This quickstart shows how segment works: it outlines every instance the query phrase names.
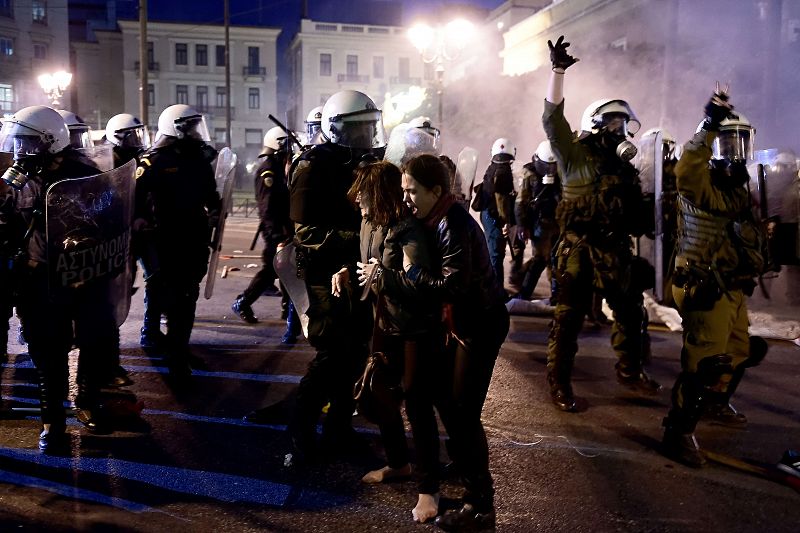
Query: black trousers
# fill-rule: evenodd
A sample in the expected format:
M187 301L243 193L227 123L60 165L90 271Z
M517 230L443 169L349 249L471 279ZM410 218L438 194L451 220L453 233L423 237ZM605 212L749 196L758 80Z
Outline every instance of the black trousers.
M243 293L245 303L250 305L258 299L267 288L274 285L277 275L274 269L273 262L277 249L278 242L268 242L262 251L262 266Z

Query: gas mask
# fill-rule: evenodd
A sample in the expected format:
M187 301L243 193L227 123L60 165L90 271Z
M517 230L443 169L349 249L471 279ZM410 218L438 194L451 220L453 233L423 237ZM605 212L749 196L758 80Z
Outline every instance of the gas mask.
M557 163L544 161L535 156L534 155L533 161L536 172L541 178L541 183L545 185L550 185L555 183L555 177L557 170Z
M620 142L616 147L615 151L617 156L624 162L628 162L632 160L636 155L638 151L637 147L631 142L626 139Z
M621 113L608 113L603 116L606 126L605 143L610 147L614 147L617 157L624 162L629 162L636 156L638 149L633 143L628 140L628 135L632 136L628 131L628 125L629 117Z
M31 176L34 176L40 172L41 168L35 161L34 158L28 157L14 158L14 163L6 169L2 176L2 180L7 184L17 190L21 190L25 185Z

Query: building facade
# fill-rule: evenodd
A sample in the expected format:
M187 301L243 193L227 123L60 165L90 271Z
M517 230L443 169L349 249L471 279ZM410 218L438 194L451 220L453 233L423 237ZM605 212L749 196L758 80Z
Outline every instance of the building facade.
M0 114L10 114L23 107L40 104L50 104L37 79L40 74L69 69L67 0L0 0ZM65 98L69 98L69 90L65 94Z
M299 31L290 44L288 54L291 65L291 79L287 113L288 121L292 128L301 129L309 111L325 102L329 96L341 90L351 89L367 93L387 115L386 105L390 105L391 97L407 92L412 87L428 88L429 95L434 79L433 66L423 63L419 53L408 40L406 27L334 23L303 19Z
M280 116L277 109L277 71L276 42L281 29L274 28L230 26L231 120L231 140L226 139L226 108L229 96L226 92L224 27L220 25L204 25L158 22L149 22L148 27L148 84L149 122L154 126L161 111L168 106L181 103L191 105L206 115L208 126L214 142L218 146L230 146L245 161L255 157L261 147L264 134L272 125L267 117L270 113ZM120 20L122 54L120 66L124 98L123 108L135 113L139 106L139 21Z

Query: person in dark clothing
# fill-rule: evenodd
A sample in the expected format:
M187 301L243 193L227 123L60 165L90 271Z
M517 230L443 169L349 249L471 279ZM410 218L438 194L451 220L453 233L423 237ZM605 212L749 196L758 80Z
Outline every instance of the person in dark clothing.
M290 218L294 222L298 277L303 280L309 297L308 320L308 342L317 351L298 387L295 412L289 425L293 450L287 457L287 464L298 465L317 456L316 427L322 407L330 402L323 428L323 450L334 453L352 448L354 433L350 422L354 409L353 386L366 361L368 336L369 310L354 291L346 290L338 297L332 294L334 276L359 260L360 215L346 195L353 183L353 171L364 157L374 161L373 150L386 146L381 113L369 97L357 91L340 91L329 98L322 111L322 133L328 141L304 152L296 163L290 181Z
M510 229L514 222L514 186L511 165L515 159L516 149L509 139L499 138L493 144L491 152L491 162L484 174L481 191L483 207L480 211L480 219L485 233L492 265L501 287L504 282L504 264L506 244L509 238Z
M133 159L138 158L141 154L150 148L150 136L147 126L132 114L122 113L110 118L106 126L106 139L111 144L115 169Z
M389 162L379 162L356 170L356 178L348 196L359 204L362 214L361 239L361 260L358 271L360 285L370 284L376 323L371 351L382 351L387 357L391 378L389 386L396 390L398 401L404 388L407 404L412 407L407 411L412 428L429 421L415 418L419 410L414 407L420 394L429 394L420 388L418 370L430 367L430 361L441 356L444 338L441 323L441 304L433 298L421 298L404 273L413 263L428 269L432 266L430 245L420 221L412 215L403 201L400 170ZM377 483L409 475L411 471L403 422L398 403L386 406L378 421L388 465L365 475L362 480L366 483ZM338 294L348 281L340 278L334 288ZM420 480L420 493L426 492L425 481Z
M617 99L598 100L586 108L581 123L581 132L577 139L564 116L563 82L565 70L578 60L568 54L562 35L555 45L550 43L553 68L544 105L543 126L562 175L562 197L557 212L560 230L553 271L557 293L556 309L548 340L547 357L547 378L552 403L562 411L574 412L578 407L570 381L578 346L577 340L585 316L591 308L593 292L597 291L606 299L614 313L611 342L617 357L615 368L618 383L638 394L656 395L661 388L644 370L648 338L644 329L646 313L643 304L643 291L653 286L655 270L646 260L633 255L631 236L642 236L651 225L652 213L647 213L637 170L629 163L637 148L627 139L640 125L627 102Z
M523 238L530 238L533 246L533 256L526 268L522 285L517 298L530 300L542 273L546 268L550 277L550 264L552 251L559 233L556 218L556 209L561 196L561 185L556 162L548 141L543 141L537 148L531 162L523 166L523 182L515 207L517 222L523 233Z
M139 233L136 237L149 241L149 253L140 257L145 267L148 308L144 318L143 336L160 330L161 309L167 318L167 332L164 340L170 375L180 379L191 375L189 341L193 327L200 283L207 271L211 233L221 213L221 203L211 163L216 158L216 150L208 144L210 140L203 116L187 105L177 104L164 109L159 118L156 144L140 157L136 175L136 194L134 230Z
M432 356L429 369L418 369L417 374L428 378L428 382L419 386L434 399L416 406L407 403L407 410L425 410L414 415L421 420L433 420L432 404L436 405L449 436L451 457L462 476L465 487L462 508L448 512L436 519L436 524L446 530L493 527L495 518L493 481L489 470L488 445L480 418L496 359L509 328L509 316L505 306L506 293L493 271L485 238L476 222L449 192L449 177L446 169L437 157L422 154L405 164L402 180L405 200L429 232L436 254L437 268L428 269L412 264L406 275L422 296L443 300L449 341L443 362ZM418 468L430 474L428 493L422 493L413 514L421 522L434 517L438 511L438 434L435 423L419 424L414 439L418 450L434 450L436 454L426 452L419 460Z
M277 275L273 266L273 261L279 246L293 235L292 226L289 216L289 194L285 174L285 158L286 152L283 145L287 142L286 132L279 126L270 129L264 136L263 149L261 155L262 161L255 173L255 190L260 219L259 232L266 243L262 253L262 267L256 274L242 294L238 295L232 306L232 310L245 322L254 323L258 321L252 309L252 305L262 294L277 295L278 291L274 285Z
M24 326L29 353L36 367L39 379L42 431L39 438L39 448L46 453L61 453L70 445L66 433L66 415L63 404L68 392L68 353L75 342L82 352L76 416L88 429L97 429L92 412L97 406L99 386L93 366L107 344L102 332L110 330L103 323L110 318L98 306L98 295L95 290L103 285L89 280L84 283L62 287L51 284L46 222L44 216L47 188L58 181L99 174L98 168L82 154L69 146L69 133L62 117L54 109L44 106L30 106L5 119L0 135L0 151L14 154L14 164L6 170L0 183L0 219L17 252L14 258L14 272L17 289L19 314ZM81 244L81 236L75 235L73 240L63 245Z

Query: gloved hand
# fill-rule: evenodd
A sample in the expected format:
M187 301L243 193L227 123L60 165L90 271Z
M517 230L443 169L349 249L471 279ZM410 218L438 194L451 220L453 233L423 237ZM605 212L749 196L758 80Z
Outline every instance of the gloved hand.
M704 128L708 131L717 131L722 121L730 116L733 107L729 102L729 97L727 89L721 90L718 82L715 91L704 109L706 118Z
M560 69L565 70L579 60L568 53L566 49L570 46L570 42L564 42L564 37L563 35L558 38L555 45L548 39L548 46L550 50L550 58L553 69Z

